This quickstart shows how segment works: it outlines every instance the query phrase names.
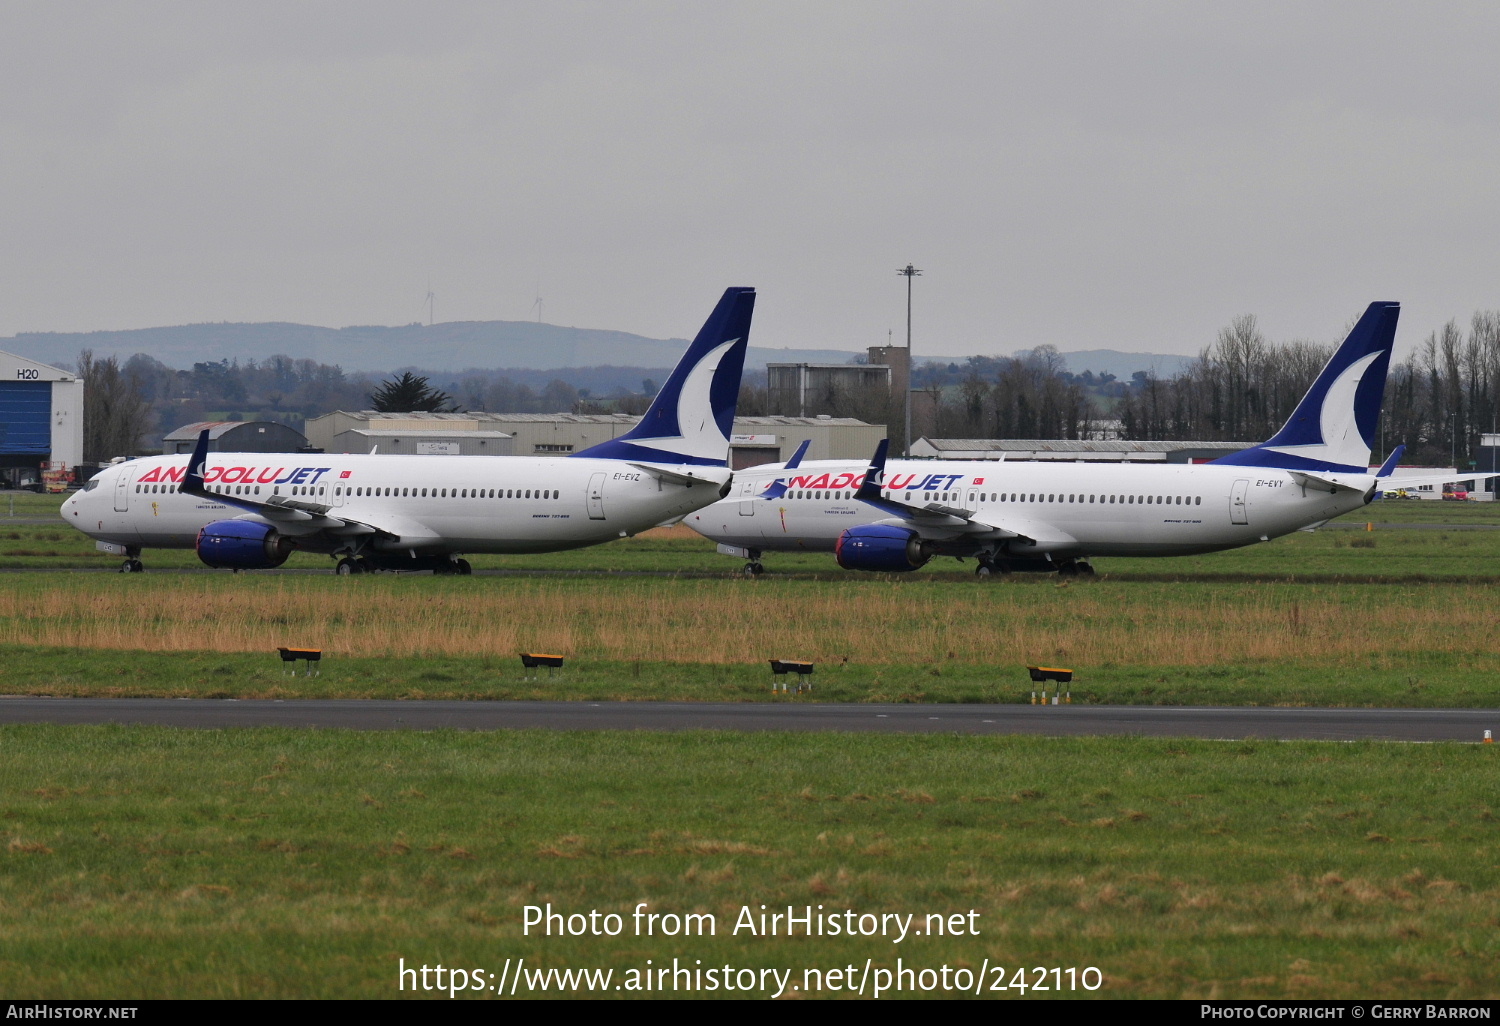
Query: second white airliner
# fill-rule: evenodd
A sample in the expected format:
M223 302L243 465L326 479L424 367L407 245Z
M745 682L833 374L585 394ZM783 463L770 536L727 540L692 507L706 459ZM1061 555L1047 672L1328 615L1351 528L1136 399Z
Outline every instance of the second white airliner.
M801 451L785 464L738 471L733 495L688 516L686 522L728 554L747 559L746 573L760 574L762 554L779 551L830 551L845 569L902 572L917 569L936 555L975 559L979 576L1016 570L1092 574L1091 556L1179 556L1244 546L1302 529L1360 508L1374 498L1399 457L1399 447L1377 472L1369 464L1400 304L1372 303L1330 360L1279 433L1261 445L1200 465L1057 463L1006 461L886 461L884 441L870 465L837 460L800 464ZM1441 483L1442 478L1413 478L1412 484Z

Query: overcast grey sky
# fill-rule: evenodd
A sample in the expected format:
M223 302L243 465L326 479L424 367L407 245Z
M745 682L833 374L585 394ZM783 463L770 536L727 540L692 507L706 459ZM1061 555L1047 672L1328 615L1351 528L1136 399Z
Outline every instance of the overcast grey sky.
M1500 6L1493 3L841 3L297 2L0 2L0 332L113 329L214 320L393 325L424 319L429 278L439 320L528 319L539 287L546 321L666 337L691 335L726 285L758 286L755 345L854 349L904 335L905 291L897 267L916 262L915 353L1003 353L1036 344L1194 353L1234 316L1253 311L1271 337L1331 340L1372 300L1403 301L1403 350L1449 318L1500 306Z

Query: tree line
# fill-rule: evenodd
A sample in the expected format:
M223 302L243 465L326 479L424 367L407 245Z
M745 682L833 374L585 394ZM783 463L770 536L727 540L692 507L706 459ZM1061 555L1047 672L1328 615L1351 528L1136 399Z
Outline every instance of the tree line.
M605 400L558 378L538 388L497 371L474 370L441 377L438 384L429 384L429 377L405 371L384 381L366 373L346 373L340 366L280 355L262 361L200 361L187 370L173 368L146 354L137 354L124 361L83 350L75 367L85 385L84 462L104 462L116 456L160 451L162 436L185 424L209 420L270 420L301 429L305 420L337 410L394 409L410 399L409 409L458 410L509 413L548 413L572 410L590 402L603 409ZM642 412L649 399L625 396L626 412ZM649 377L640 383L654 392L655 384Z
M1184 371L1167 378L1139 371L1127 382L1103 375L1069 373L1055 347L1042 346L1014 357L973 357L961 363L920 365L915 371L914 435L957 438L1085 439L1109 430L1128 440L1263 441L1281 427L1330 355L1335 344L1300 340L1276 343L1265 338L1252 314L1233 319ZM395 383L310 360L279 356L264 360L202 362L178 371L143 353L122 362L83 351L77 369L85 384L85 461L159 450L160 436L185 423L213 419L266 419L301 428L303 420L339 409L371 409L380 390ZM1405 360L1391 366L1377 442L1377 458L1404 443L1408 462L1465 467L1476 458L1481 434L1500 431L1500 311L1479 311L1464 326L1454 320L1428 335ZM556 377L540 388L500 371L473 370L443 377L429 389L442 399L432 408L506 413L643 412L658 385L651 377L642 378L639 392L618 386L619 368L581 368L577 379L612 383L598 394ZM905 446L903 398L882 388L837 389L812 398L806 412L886 424L895 448ZM760 375L747 375L738 410L744 416L795 413L777 408Z
M1115 408L1125 439L1262 441L1281 428L1336 346L1302 340L1278 343L1266 340L1251 314L1234 319L1184 372L1164 380L1140 373ZM1374 458L1380 459L1397 445L1407 446L1404 462L1465 467L1476 458L1482 434L1500 430L1500 311L1474 312L1466 330L1455 319L1428 335L1404 361L1392 364L1386 387Z

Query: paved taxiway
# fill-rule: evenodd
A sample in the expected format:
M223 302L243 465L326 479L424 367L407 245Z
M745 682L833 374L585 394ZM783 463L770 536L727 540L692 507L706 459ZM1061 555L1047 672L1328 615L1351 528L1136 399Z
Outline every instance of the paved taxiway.
M904 705L833 704L796 700L768 703L396 701L380 700L287 700L83 699L0 696L0 724L33 723L86 724L118 723L210 728L267 726L366 729L596 729L891 732L1068 735L1134 735L1165 737L1431 741L1482 741L1484 729L1500 730L1500 710L1440 709L1229 708L1128 706Z

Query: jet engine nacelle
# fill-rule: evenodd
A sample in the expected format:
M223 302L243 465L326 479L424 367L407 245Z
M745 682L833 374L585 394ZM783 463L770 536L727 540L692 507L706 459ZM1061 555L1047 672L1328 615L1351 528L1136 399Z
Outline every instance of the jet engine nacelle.
M843 531L836 544L835 552L838 564L845 569L878 572L908 572L922 567L931 558L915 531L894 526L877 524L856 526Z
M293 548L290 540L279 534L273 526L253 521L232 519L209 523L200 530L195 547L201 561L213 568L256 569L270 569L278 567L286 561Z

